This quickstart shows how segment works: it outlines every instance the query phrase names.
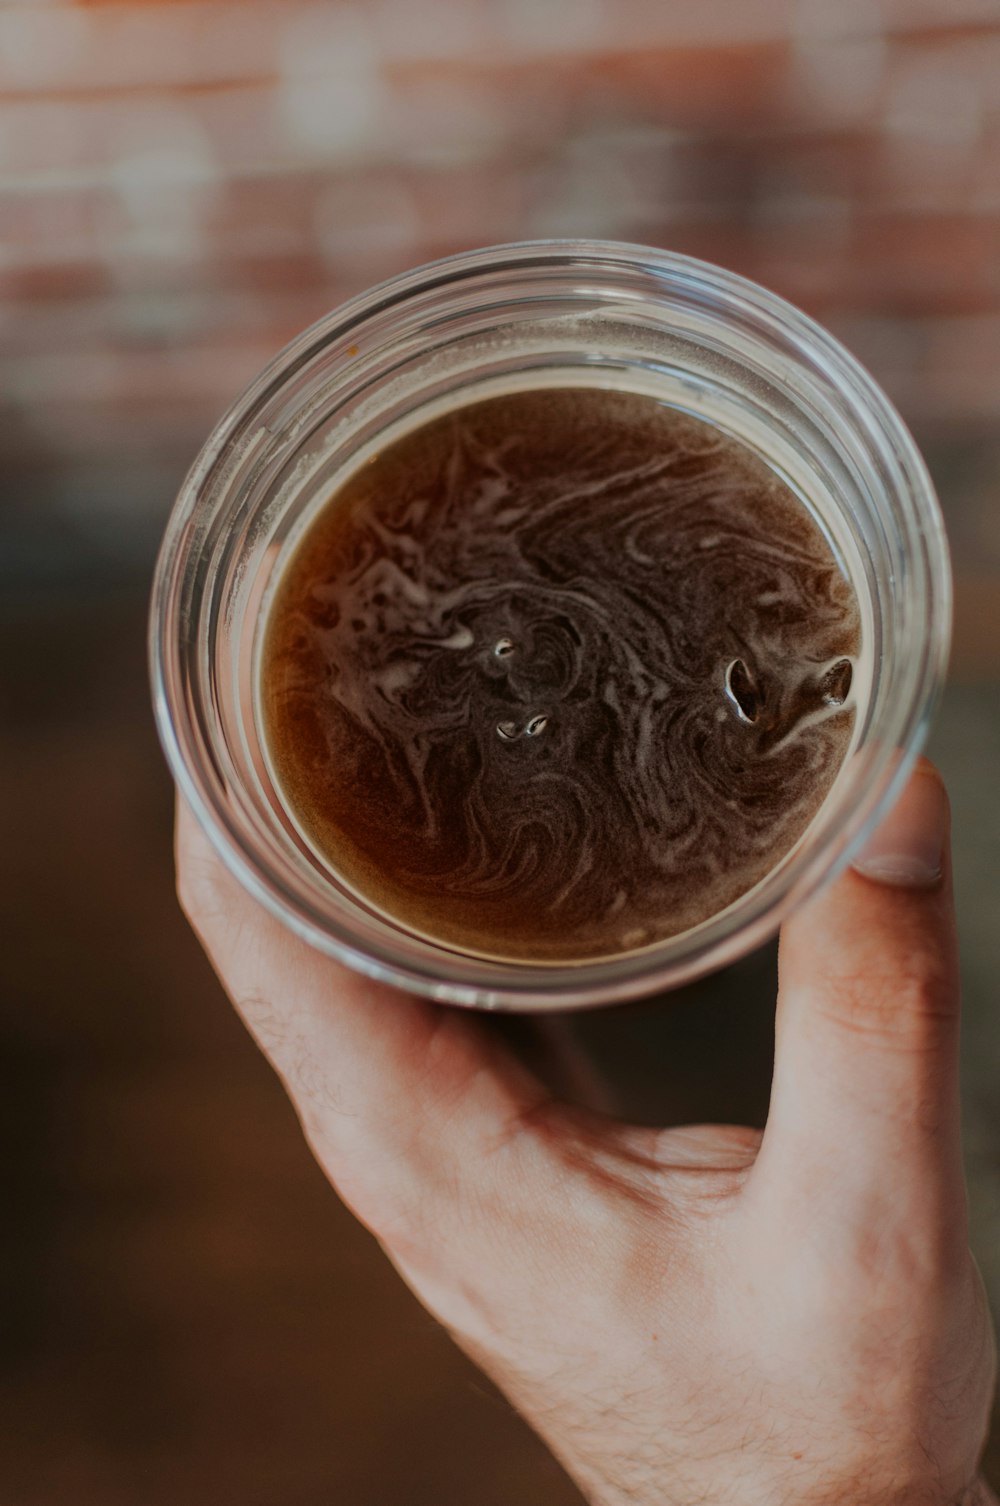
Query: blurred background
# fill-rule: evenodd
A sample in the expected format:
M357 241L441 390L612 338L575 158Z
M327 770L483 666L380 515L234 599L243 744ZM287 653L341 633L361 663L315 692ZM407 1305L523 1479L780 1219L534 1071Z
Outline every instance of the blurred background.
M0 0L0 756L3 782L0 1113L6 1166L0 1444L6 1506L203 1506L223 1500L245 1506L568 1506L580 1497L506 1406L422 1313L314 1169L282 1093L229 1011L172 901L170 788L151 726L144 666L144 607L156 543L181 477L218 414L284 341L355 290L428 258L489 242L544 236L610 236L687 251L759 280L823 320L876 374L913 428L938 482L952 542L958 589L954 672L932 745L953 786L966 981L965 1100L975 1248L1000 1310L1000 1025L995 1012L1000 871L1000 428L1000 0L105 0Z

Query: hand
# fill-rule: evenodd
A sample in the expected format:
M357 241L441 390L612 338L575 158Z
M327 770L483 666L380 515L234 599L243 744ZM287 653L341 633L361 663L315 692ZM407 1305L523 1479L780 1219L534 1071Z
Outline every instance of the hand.
M969 1250L959 1133L957 972L943 785L925 762L857 865L785 925L781 946L775 1079L766 1131L708 1125L652 1132L560 1105L470 1014L426 1004L353 974L299 942L241 891L185 810L179 813L177 850L181 901L236 1006L284 1081L314 1154L341 1196L371 1229L413 1290L545 1438L593 1503L659 1506L949 1506L994 1501L976 1477L994 1382L995 1352L984 1290Z

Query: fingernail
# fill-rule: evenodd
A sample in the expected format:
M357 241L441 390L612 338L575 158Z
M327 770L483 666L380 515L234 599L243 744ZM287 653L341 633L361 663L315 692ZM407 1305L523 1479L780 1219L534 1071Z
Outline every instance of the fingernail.
M937 884L942 875L948 818L947 796L940 780L934 773L918 772L912 777L896 805L874 833L853 867L862 876L880 883L909 888L930 888Z

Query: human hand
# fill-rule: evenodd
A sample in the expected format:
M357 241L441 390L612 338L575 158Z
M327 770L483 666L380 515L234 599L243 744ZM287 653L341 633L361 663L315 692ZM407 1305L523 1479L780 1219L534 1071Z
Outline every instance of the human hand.
M765 1133L725 1125L643 1130L559 1104L472 1014L427 1004L354 974L301 943L253 902L224 868L189 814L179 810L177 849L180 900L232 999L285 1083L314 1154L341 1196L374 1233L409 1285L547 1441L594 1504L658 1506L996 1506L977 1474L994 1383L995 1349L983 1287L969 1251L958 1119L958 988L944 787L925 762L857 865L785 924L781 945L775 1077Z

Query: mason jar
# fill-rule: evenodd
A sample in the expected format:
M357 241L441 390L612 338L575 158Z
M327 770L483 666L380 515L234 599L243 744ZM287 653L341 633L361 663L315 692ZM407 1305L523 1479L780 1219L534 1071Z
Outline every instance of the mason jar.
M484 1009L547 1011L610 1004L694 986L760 951L788 914L846 865L898 794L921 747L946 666L950 626L950 575L941 518L926 467L900 418L871 377L828 333L783 300L734 274L666 250L575 239L509 244L455 256L398 276L348 302L297 337L251 384L213 431L180 489L156 568L151 617L152 678L159 733L179 789L227 867L255 898L307 943L365 974L435 1000ZM316 513L364 459L435 414L499 393L571 386L602 386L649 395L707 421L755 451L819 519L848 573L860 606L863 646L854 678L855 719L850 750L809 828L766 877L728 907L690 930L627 953L572 963L490 959L418 934L353 891L302 839L270 772L261 722L261 653L268 606L289 555Z

